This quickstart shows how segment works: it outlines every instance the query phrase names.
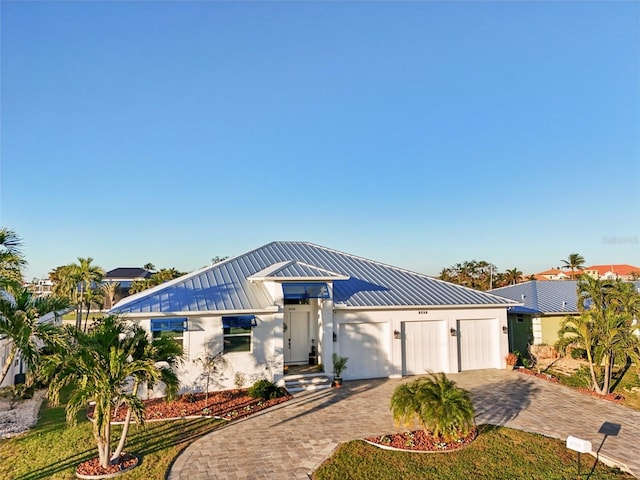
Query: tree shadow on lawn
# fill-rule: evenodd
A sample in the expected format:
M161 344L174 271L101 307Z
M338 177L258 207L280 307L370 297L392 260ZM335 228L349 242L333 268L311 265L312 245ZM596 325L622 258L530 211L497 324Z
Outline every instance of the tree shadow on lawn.
M504 425L508 422L516 418L522 411L527 409L531 405L533 396L541 389L532 382L524 381L521 379L504 381L484 384L470 389L472 396L474 406L476 410L476 423L481 424Z
M180 444L187 445L207 434L219 428L227 422L204 418L193 420L170 420L158 422L148 422L136 432L137 427L133 425L129 433L125 450L139 457L142 465L145 456L149 455ZM14 480L37 480L46 479L56 474L75 467L82 462L97 456L97 447L92 447L63 459L57 459L50 465L38 468L37 472L32 472L19 476ZM120 431L118 428L114 433L114 447L117 443Z

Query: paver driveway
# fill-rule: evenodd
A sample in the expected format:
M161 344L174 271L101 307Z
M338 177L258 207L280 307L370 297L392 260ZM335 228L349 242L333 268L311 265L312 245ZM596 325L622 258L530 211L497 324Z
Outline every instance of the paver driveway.
M412 380L406 379L382 379L345 382L344 388L299 395L282 406L231 424L194 442L177 459L168 476L168 480L187 479L193 480L208 479L308 479L309 473L325 459L340 442L396 431L389 409L389 399L397 384ZM602 458L612 460L640 479L640 413L626 408L573 391L568 388L515 372L503 370L481 370L448 375L460 386L472 392L477 414L477 423L490 423L542 434L564 440L569 434L589 440ZM603 427L621 426L615 435L603 435Z

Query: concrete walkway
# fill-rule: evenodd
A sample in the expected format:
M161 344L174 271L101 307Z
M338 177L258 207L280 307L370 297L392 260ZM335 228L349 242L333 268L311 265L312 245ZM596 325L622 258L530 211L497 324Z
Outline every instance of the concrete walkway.
M277 408L231 424L196 441L179 456L168 475L168 480L235 479L308 479L311 472L342 442L397 431L389 410L389 401L395 386L410 379L395 380L383 379L346 382L343 388L303 394ZM527 375L505 370L482 370L449 375L459 386L472 391L478 422L502 425L565 440L569 434L591 441L600 458L608 463L614 462L640 479L640 413Z

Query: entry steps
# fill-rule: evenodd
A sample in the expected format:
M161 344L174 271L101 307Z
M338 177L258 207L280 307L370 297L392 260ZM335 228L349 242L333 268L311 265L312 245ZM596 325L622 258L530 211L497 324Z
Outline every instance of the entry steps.
M331 388L331 379L323 373L311 373L307 374L297 374L285 375L281 381L283 385L290 393L318 390Z

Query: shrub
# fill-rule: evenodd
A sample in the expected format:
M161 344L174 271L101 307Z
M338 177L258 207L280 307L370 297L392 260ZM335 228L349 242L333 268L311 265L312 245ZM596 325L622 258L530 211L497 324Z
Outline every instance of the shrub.
M391 400L391 409L396 423L403 423L408 426L417 419L427 433L431 432L434 437L440 437L447 441L456 440L460 435L465 436L473 429L475 414L470 392L459 387L443 373L439 375L432 374L428 377L418 379L412 382L398 386L393 393Z
M586 349L582 348L572 348L570 354L573 359L585 359L587 358L587 354Z
M261 379L256 382L248 389L248 393L250 397L255 398L265 399L265 400L278 398L283 396L286 394L284 390L271 381L265 379Z

